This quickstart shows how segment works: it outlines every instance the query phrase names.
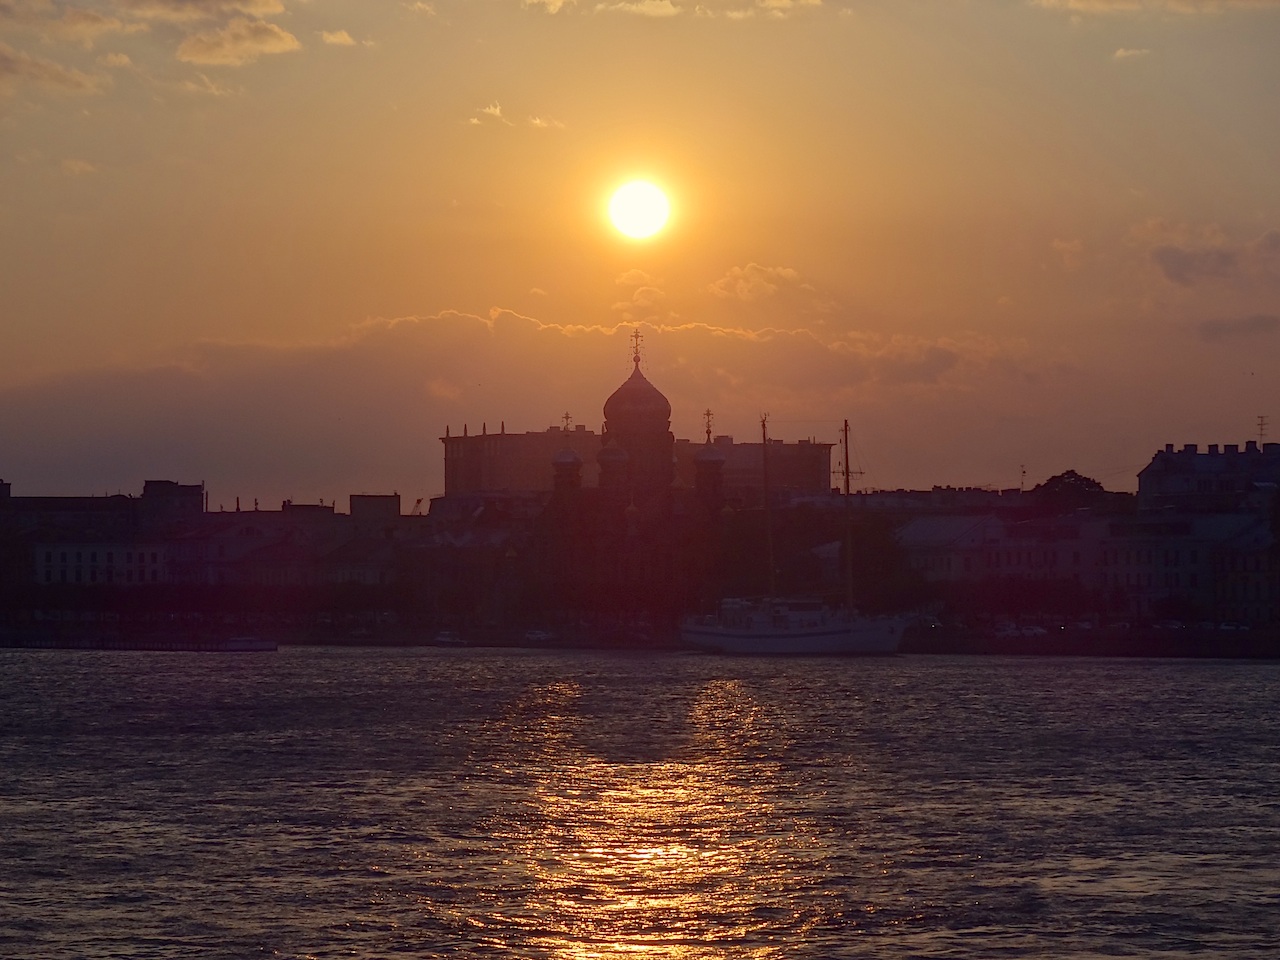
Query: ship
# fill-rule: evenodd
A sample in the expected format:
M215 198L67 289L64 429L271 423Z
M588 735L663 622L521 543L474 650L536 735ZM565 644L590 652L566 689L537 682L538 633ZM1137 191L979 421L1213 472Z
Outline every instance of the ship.
M910 618L899 616L868 616L830 608L819 600L775 598L729 598L721 601L715 615L688 618L681 623L681 639L688 646L709 652L740 655L888 655L897 651Z

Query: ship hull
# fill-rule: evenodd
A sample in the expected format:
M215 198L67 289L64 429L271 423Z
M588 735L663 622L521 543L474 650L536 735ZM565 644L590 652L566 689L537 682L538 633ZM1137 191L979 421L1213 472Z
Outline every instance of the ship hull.
M685 645L711 652L733 655L765 656L888 655L898 651L906 621L898 618L858 618L818 628L796 629L738 628L716 624L685 623L680 631Z

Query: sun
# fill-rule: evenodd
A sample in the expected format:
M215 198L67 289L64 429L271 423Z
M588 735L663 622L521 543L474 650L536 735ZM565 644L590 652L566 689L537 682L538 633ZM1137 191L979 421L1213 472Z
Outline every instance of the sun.
M653 236L665 225L670 213L670 205L663 191L649 181L638 180L625 183L615 191L609 203L609 217L614 226L623 234L634 239L643 239Z

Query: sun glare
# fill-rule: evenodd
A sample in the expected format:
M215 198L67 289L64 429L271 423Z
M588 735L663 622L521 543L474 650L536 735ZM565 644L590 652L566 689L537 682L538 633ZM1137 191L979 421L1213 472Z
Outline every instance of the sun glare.
M634 239L643 239L653 236L663 227L669 217L670 207L667 198L660 188L647 181L638 180L624 184L615 191L609 203L609 217L615 227L623 234Z

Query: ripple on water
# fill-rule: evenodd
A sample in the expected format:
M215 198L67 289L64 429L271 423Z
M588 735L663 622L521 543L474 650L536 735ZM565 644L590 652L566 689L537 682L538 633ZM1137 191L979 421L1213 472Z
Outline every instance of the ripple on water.
M262 956L673 957L1228 957L1268 957L1280 902L1280 834L1277 664L911 658L758 662L697 657L418 650L344 651L287 648L270 657L0 651L0 813L0 955L85 957Z

